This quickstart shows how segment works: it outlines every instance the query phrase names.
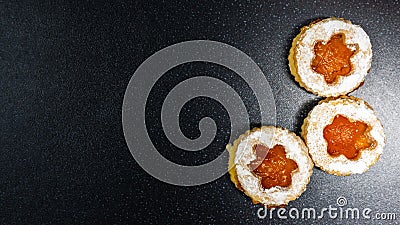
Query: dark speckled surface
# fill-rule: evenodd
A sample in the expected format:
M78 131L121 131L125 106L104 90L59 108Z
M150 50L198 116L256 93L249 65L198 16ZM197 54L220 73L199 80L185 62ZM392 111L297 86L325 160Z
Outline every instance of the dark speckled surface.
M361 223L380 224L400 224L400 185L399 166L400 86L398 82L400 50L400 2L364 2L345 0L341 1L315 1L291 3L258 1L246 2L224 2L124 1L109 3L78 1L74 3L36 2L29 3L1 2L0 52L0 224L96 224L100 223L115 224L237 224L300 223L347 224ZM232 45L246 53L260 66L273 89L277 108L277 124L298 133L303 119L319 98L299 87L290 75L286 60L291 42L301 27L316 19L330 16L343 17L361 25L370 36L374 53L371 71L362 87L351 94L365 99L374 107L386 130L387 145L381 159L367 173L346 177L336 177L315 169L307 190L299 199L290 203L288 208L314 207L317 211L330 205L335 206L338 196L347 197L348 207L371 208L373 216L377 212L397 213L397 220L386 221L372 220L309 219L305 220L259 219L256 214L259 208L233 186L228 175L208 184L192 187L173 186L157 180L141 169L131 156L123 135L121 121L121 109L125 89L134 71L150 55L163 48L178 42L197 39L214 40ZM229 135L229 123L226 111L216 102L206 98L194 100L183 109L181 121L196 128L193 118L200 118L206 115L215 119L220 129L212 147L199 153L163 152L168 158L182 164L201 164L212 160L223 150ZM170 76L159 88L160 95L168 93L167 87L187 75L188 77L202 75L227 77L230 84L239 88L250 106L255 99L234 73L223 67L207 63L192 63L172 69L163 76ZM150 113L153 141L162 147L168 146L167 140L157 135L157 113ZM250 107L249 111L253 127L259 123L258 111ZM158 108L161 100L153 93L150 107ZM187 136L196 138L198 130L182 128Z

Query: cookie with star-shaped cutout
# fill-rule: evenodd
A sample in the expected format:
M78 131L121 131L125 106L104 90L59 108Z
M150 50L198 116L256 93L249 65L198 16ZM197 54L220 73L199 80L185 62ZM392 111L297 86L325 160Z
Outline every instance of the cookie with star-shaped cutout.
M361 99L353 97L342 96L338 98L328 98L322 101L310 111L302 126L302 130L301 135L305 141L315 165L328 173L338 175L348 175L366 172L370 167L376 163L383 151L385 144L385 138L384 129L380 121L375 114L372 108L368 103Z
M335 97L347 94L359 87L364 81L365 77L370 70L372 58L372 52L370 40L365 31L359 25L354 25L349 21L337 18L330 18L314 22L309 25L302 28L300 33L293 40L288 59L290 70L296 81L307 90L317 95L327 97Z

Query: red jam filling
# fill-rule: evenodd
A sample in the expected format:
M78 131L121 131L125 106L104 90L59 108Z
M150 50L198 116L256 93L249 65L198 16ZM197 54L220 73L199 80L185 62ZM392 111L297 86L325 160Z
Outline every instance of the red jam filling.
M284 146L280 145L276 145L270 149L262 144L257 144L252 147L257 156L256 160L252 161L249 166L253 173L261 178L261 183L264 188L267 189L278 186L287 187L291 185L292 181L292 172L298 168L298 166L294 160L287 158Z
M327 150L330 155L335 157L342 154L349 159L354 159L358 157L361 150L367 149L372 146L374 142L368 137L368 133L370 129L368 125L360 121L356 121L352 122L347 118L341 115L336 115L332 123L326 126L323 131L323 135L328 144Z
M332 36L329 41L325 44L321 41L317 42L314 47L315 56L312 62L311 66L314 71L324 76L325 81L329 84L335 83L340 76L346 76L350 74L352 67L350 59L354 54L356 50L349 49L345 43L345 35L341 33Z

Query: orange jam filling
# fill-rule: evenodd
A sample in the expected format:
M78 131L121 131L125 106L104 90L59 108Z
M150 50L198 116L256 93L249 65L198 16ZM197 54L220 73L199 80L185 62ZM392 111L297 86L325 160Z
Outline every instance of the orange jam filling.
M255 161L250 162L249 166L253 173L261 178L261 182L262 186L266 189L271 188L276 186L287 187L291 185L292 179L292 172L298 168L298 167L295 161L286 157L285 148L281 145L276 145L271 149L261 144L257 144L252 147L257 157Z
M365 123L358 121L352 122L347 118L341 115L336 115L332 123L326 126L323 131L323 135L328 144L327 150L330 155L335 157L341 154L345 156L349 159L354 159L358 157L361 150L366 149L370 147L375 143L370 139L367 134L371 128Z
M312 61L311 68L316 72L323 75L326 82L329 84L335 83L340 76L345 76L349 75L352 69L350 58L353 56L356 50L349 49L345 43L345 35L340 33L332 36L329 41L325 44L321 41L317 42L314 47L315 56Z

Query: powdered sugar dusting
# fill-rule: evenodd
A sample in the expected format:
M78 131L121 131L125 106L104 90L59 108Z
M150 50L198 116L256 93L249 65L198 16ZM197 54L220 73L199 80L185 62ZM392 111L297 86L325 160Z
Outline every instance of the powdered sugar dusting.
M308 183L312 173L313 164L308 154L308 150L303 141L297 136L295 134L284 129L270 126L265 126L260 129L251 132L245 137L242 136L240 142L237 147L236 155L234 161L239 182L246 193L256 201L260 202L266 205L276 206L281 205L288 204L288 202L297 198L305 189ZM261 184L260 178L253 174L248 166L248 164L256 158L256 155L252 148L254 144L260 144L260 143L265 145L270 148L276 145L283 145L287 153L287 157L296 161L298 168L292 175L292 184L288 187L275 187L268 189L264 189Z
M341 19L333 18L329 18L303 28L296 43L294 43L294 49L293 56L295 61L294 65L297 70L291 72L300 79L300 84L305 86L306 89L322 96L337 96L349 93L359 86L363 81L370 68L372 59L372 53L370 40L368 36L360 26L351 24L351 22ZM317 41L327 42L331 37L332 35L340 33L345 34L345 43L354 49L357 44L358 49L354 55L350 59L354 70L347 76L340 76L336 84L327 84L323 76L315 72L311 67L311 63L315 55L314 52L314 46Z
M314 162L317 166L330 173L338 175L347 175L357 173L362 173L368 170L379 158L383 151L385 143L385 137L383 127L373 111L366 102L360 99L344 97L337 99L328 101L324 100L311 111L305 121L302 133ZM350 119L361 121L367 124L371 127L370 135L376 142L375 148L362 150L360 153L360 157L356 160L348 160L345 156L341 155L337 157L331 157L327 152L327 143L323 136L323 129L329 124L331 124L334 118L338 113Z

